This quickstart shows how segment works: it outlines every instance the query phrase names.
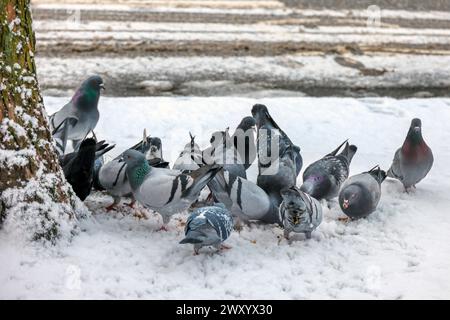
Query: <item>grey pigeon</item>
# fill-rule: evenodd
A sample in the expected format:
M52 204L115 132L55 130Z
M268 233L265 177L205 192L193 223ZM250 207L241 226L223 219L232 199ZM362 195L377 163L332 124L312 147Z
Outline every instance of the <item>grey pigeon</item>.
M330 200L337 196L341 185L348 177L350 164L353 157L357 150L357 147L353 145L349 145L348 141L345 141L333 151L319 160L313 163L306 168L303 174L303 183L300 189L318 200L325 199ZM339 154L337 154L338 152L345 143L343 151Z
M223 168L232 174L246 179L246 170L243 162L240 156L236 151L233 144L232 140L229 134L228 129L224 131L218 131L213 133L210 140L211 146L203 151L203 162L210 164L215 163L223 166Z
M229 211L221 204L217 204L213 206L198 208L192 213L187 220L185 228L185 238L179 242L182 244L194 244L194 253L198 254L200 248L204 246L213 246L218 250L222 248L227 249L231 248L221 244L227 239L231 233L233 228L233 219Z
M377 166L367 172L366 172L352 176L345 181L342 186L339 193L339 203L342 210L346 215L352 219L357 219L365 217L372 213L376 208L379 202L381 195L381 184L386 177L386 173Z
M202 190L222 167L215 165L206 165L189 174L184 174L177 170L150 167L143 154L135 150L129 149L123 155L123 159L127 165L126 170L126 174L132 190L135 199L144 206L161 214L164 224L161 229L165 229L172 215L188 209L198 198Z
M278 206L274 204L265 191L254 183L241 177L236 176L224 170L220 170L208 185L209 188L217 200L225 205L231 212L236 219L237 225L241 222L247 222L251 220L258 220L267 223L280 223L278 215Z
M256 147L255 132L256 122L253 117L247 116L242 119L242 120L231 137L234 147L237 152L242 160L245 170L249 168L254 161L256 157Z
M132 199L128 205L132 207L135 201L132 195L132 191L126 175L126 163L122 160L123 153L114 159L104 164L100 164L96 163L98 174L98 186L95 188L100 190L104 189L112 196L114 200L112 204L106 207L106 210L109 211L115 208L119 204L122 197L131 197ZM138 143L134 145L131 149L136 150L144 154L149 164L154 167L159 167L166 168L169 164L164 159L156 157L162 157L162 149L161 140L156 137L147 137L144 132L144 138Z
M322 220L322 206L316 199L298 189L297 187L293 186L293 187L282 190L281 193L283 200L279 208L280 219L284 227L284 235L286 239L289 239L289 235L291 232L304 233L307 239L311 239L311 234L320 224Z
M399 179L407 192L410 187L413 187L425 177L431 169L434 161L433 154L431 150L422 137L422 127L421 120L415 117L412 121L406 138L401 148L399 148L396 152L391 166L387 173L388 177Z
M189 173L193 171L198 169L202 164L202 152L199 146L195 142L195 137L189 131L190 138L190 142L185 145L184 150L180 154L180 155L176 160L172 168L175 170L179 170L185 173Z
M270 115L266 106L259 104L255 104L252 109L252 114L255 119L257 128L257 139L258 165L259 173L257 179L257 185L261 187L275 202L278 207L282 200L280 192L282 189L296 185L296 179L302 167L302 158L300 154L300 148L292 143L290 139L286 134L276 123Z
M72 140L74 151L77 151L81 142L88 134L94 130L99 119L98 103L100 95L100 89L104 89L103 81L100 76L91 76L81 84L81 85L75 93L70 102L57 112L50 116L49 120L52 133L57 145L57 149L60 154L64 154L66 149L67 140Z

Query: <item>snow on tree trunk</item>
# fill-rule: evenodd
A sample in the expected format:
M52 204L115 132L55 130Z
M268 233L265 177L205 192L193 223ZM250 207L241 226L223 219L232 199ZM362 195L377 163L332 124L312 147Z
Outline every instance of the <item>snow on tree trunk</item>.
M43 101L39 91L34 60L35 38L32 28L32 20L29 0L0 0L0 164L0 225L4 231L16 233L27 239L44 239L54 240L61 236L69 235L74 228L77 214L84 213L86 209L75 195L63 176L51 139L48 123L44 111Z

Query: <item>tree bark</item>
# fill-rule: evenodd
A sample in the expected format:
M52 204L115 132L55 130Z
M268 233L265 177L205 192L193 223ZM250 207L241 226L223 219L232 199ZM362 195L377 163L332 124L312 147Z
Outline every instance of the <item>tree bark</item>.
M35 37L32 28L32 20L29 0L0 0L0 87L1 91L0 102L0 226L11 231L23 234L28 238L44 238L52 240L73 229L77 210L82 210L80 203L66 182L58 162L39 89L34 58L35 46Z

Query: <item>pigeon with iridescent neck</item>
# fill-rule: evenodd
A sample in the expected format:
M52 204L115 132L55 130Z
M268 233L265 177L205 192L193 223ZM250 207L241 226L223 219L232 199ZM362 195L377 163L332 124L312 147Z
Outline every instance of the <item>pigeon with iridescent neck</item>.
M303 174L303 183L300 190L319 200L323 199L330 200L337 196L341 185L348 177L350 164L353 157L357 150L357 147L349 144L346 140L343 143L330 153L307 167ZM337 154L344 144L345 146L342 152Z
M425 177L431 169L434 160L432 151L431 150L424 140L422 134L422 124L420 119L416 118L412 120L406 139L401 147L396 152L391 166L387 173L388 177L399 179L407 192L409 188L413 187Z
M107 191L107 193L113 197L114 202L106 208L107 212L113 209L119 204L122 197L131 197L131 202L126 205L133 207L135 200L132 198L132 191L126 175L126 163L122 160L123 153L114 159L103 164L97 169L97 189L103 189ZM145 157L150 165L154 167L167 168L168 162L164 161L162 153L162 147L161 140L157 137L151 137L146 135L145 130L143 139L132 147L130 149L136 150L142 153Z
M197 200L202 190L222 167L215 165L205 165L189 174L184 174L180 171L160 168L154 168L149 165L143 154L135 150L128 150L123 154L123 158L126 164L126 174L131 187L134 198L145 207L158 212L163 218L163 224L162 230L167 230L166 227L172 215L186 210Z
M91 76L83 82L75 93L70 102L57 112L50 116L49 120L52 133L56 143L57 150L61 155L65 153L67 141L72 140L73 147L74 151L77 151L81 142L88 134L94 130L99 119L98 103L100 96L100 90L104 88L103 81L100 76Z
M366 217L375 211L381 197L381 184L386 177L386 172L382 170L377 166L369 171L349 177L343 184L339 193L339 204L343 212L352 219L357 219Z

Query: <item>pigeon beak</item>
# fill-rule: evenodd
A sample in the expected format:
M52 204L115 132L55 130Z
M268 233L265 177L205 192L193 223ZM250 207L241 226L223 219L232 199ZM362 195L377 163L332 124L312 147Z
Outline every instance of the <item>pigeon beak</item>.
M413 128L414 132L419 133L421 130L422 129L418 126L417 126Z
M349 200L344 200L342 206L345 210L346 209L349 207Z
M105 91L106 90L104 84L102 83L99 85L101 89Z

